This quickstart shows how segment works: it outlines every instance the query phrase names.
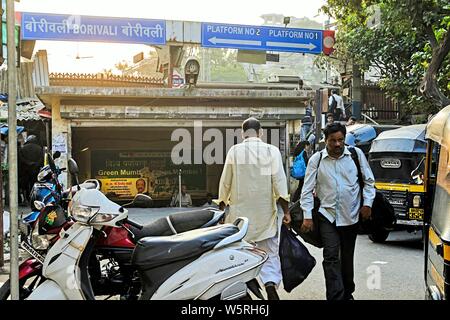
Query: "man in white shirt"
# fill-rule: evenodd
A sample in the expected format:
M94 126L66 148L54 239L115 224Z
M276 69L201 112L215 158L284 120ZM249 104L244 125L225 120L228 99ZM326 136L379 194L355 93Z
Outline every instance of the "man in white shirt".
M266 288L268 298L274 300L279 299L276 289L282 281L281 266L279 256L279 236L282 222L288 224L292 220L288 208L289 199L287 187L287 181L283 166L281 154L278 148L272 145L265 143L260 139L262 135L262 129L259 121L253 117L243 121L242 127L243 143L232 146L227 155L224 167L220 181L218 202L222 211L226 205L230 205L229 212L226 218L226 222L233 222L238 217L243 216L249 218L249 229L245 239L256 243L258 247L267 252L269 258L263 265L260 273L260 277ZM283 212L278 210L277 203L281 206Z
M334 112L334 120L336 121L340 121L346 117L345 108L343 100L343 98L337 94L337 90L333 89L332 92L331 96L329 98L329 109L333 114ZM333 104L335 105L335 108L332 108Z
M181 207L192 207L192 202L190 194L187 193L187 189L186 185L182 185L181 188ZM180 196L178 193L177 195L173 197L171 203L171 207L179 207L180 205Z
M318 227L323 244L323 265L326 282L327 300L350 300L355 289L353 263L354 265L354 252L359 218L365 220L370 218L372 204L375 197L374 176L361 149L355 148L359 160L364 186L360 191L357 168L349 150L344 144L346 132L345 126L337 122L327 126L324 131L325 136L326 148L312 156L308 163L300 202L304 215L302 229L303 233L309 231L314 227ZM313 195L314 189L320 201L320 209L313 214L318 214L318 226L314 226L312 220L314 205L314 199ZM362 193L362 207L361 204L361 191Z

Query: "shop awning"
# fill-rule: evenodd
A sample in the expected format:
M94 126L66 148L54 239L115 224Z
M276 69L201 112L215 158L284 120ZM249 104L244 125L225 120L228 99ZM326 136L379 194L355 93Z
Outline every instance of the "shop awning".
M28 98L22 99L17 100L17 121L27 121L36 120L51 119L51 112L46 109L44 104L37 98ZM4 103L0 105L0 120L8 120L8 103Z

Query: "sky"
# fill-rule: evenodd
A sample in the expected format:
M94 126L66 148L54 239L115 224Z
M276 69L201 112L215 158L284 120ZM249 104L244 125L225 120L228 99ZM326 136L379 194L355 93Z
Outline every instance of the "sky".
M124 17L169 20L177 20L255 25L259 25L263 23L261 15L269 13L281 14L286 16L307 17L322 23L327 17L318 14L319 8L324 4L326 0L228 0L224 1L210 0L164 0L160 1L146 0L128 0L124 1L114 0L21 0L16 6L16 11L28 12L59 13L113 17ZM78 43L74 42L48 41L38 41L34 50L46 49L49 55L49 67L51 72L100 72L104 69L112 69L116 63L122 60L131 60L134 55L142 51L149 52L148 46L135 44ZM77 55L90 58L74 59Z

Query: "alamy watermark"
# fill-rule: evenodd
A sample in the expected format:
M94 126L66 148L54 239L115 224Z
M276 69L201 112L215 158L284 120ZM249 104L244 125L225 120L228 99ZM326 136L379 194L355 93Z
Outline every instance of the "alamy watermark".
M242 129L225 129L209 128L203 131L203 125L202 121L194 121L194 126L193 131L185 128L176 129L171 133L171 142L179 142L172 148L171 155L172 164L179 165L185 164L189 165L193 164L198 165L204 164L211 165L216 164L223 165L225 162L226 155L233 145L240 143L244 140L242 134ZM250 155L251 150L245 148L245 154L239 154L236 160L240 164L257 164L266 168L274 165L272 158L273 148L267 148L267 153L259 155L256 157ZM281 129L275 128L269 129L262 129L263 133L260 140L279 148Z

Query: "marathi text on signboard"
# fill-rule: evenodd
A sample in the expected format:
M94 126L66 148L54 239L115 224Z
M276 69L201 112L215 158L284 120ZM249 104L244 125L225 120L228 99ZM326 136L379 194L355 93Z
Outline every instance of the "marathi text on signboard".
M166 43L166 28L164 20L156 20L125 18L113 18L73 15L50 14L34 13L22 13L21 29L22 31L22 39L27 40L57 40L100 41L150 44L158 44L162 45Z

